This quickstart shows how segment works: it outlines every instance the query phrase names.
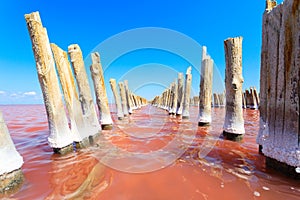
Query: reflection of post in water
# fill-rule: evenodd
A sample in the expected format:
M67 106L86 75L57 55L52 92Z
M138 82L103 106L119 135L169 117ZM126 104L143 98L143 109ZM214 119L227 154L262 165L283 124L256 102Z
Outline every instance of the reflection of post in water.
M52 199L85 199L100 196L101 192L105 189L110 185L110 178L106 174L105 166L100 163L97 159L87 153L79 154L76 156L68 154L69 155L58 156L56 155L52 156L52 170L48 173L52 174L50 181L50 185L53 189L51 193L45 198L49 200Z

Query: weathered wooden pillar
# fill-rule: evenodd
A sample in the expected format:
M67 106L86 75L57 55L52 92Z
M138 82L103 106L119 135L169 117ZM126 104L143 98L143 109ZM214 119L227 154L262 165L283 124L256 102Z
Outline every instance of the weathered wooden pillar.
M184 100L183 105L182 118L184 119L188 119L190 115L189 114L189 105L191 89L192 74L191 73L191 67L190 67L187 69L185 82L184 95Z
M88 130L86 130L90 135L91 136L98 134L101 130L100 124L99 124L91 92L83 59L81 50L79 46L80 45L74 44L68 46L68 53L70 57L72 66L76 79L79 92L79 99L81 103L81 106L84 120L88 126Z
M184 82L183 73L178 73L178 80L177 84L178 88L177 93L178 93L177 98L177 107L176 114L178 115L182 115L183 104L184 98Z
M209 125L211 122L211 112L212 92L212 88L213 68L213 60L208 58L203 60L202 61L200 87L200 93L199 97L200 101L199 106L199 111L198 126L202 126Z
M62 97L59 86L57 75L55 69L54 60L52 54L50 45L46 29L43 26L40 17L39 12L33 12L33 13L25 15L27 26L31 39L32 43L32 47L34 54L38 76L41 88L43 94L44 102L48 118L48 122L49 126L50 134L48 138L49 145L53 148L54 152L60 153L73 150L73 138L70 130L68 125L68 121L64 107Z
M252 108L253 106L253 101L252 96L249 91L249 90L246 89L245 92L246 106L246 108Z
M130 93L128 85L128 80L124 80L124 85L126 96L127 103L128 113L131 114L132 114L133 110L133 106L132 101L130 97Z
M190 105L194 105L194 100L191 96L190 101Z
M21 170L21 168L23 164L23 159L19 153L17 151L11 138L7 127L5 122L3 118L2 112L0 110L0 166L0 194L7 194L11 191L19 187L22 183L24 179L23 174Z
M172 85L172 103L171 108L169 112L169 114L173 114L172 115L176 114L177 104L177 95L178 97L177 92L177 85L175 81Z
M194 106L198 106L199 104L199 96L194 96L193 98L194 102Z
M244 125L243 113L242 104L242 86L243 82L242 71L242 37L237 37L235 38L230 38L224 41L225 54L226 60L225 82L226 90L226 111L223 135L227 139L231 140L238 141L242 139L245 132Z
M132 93L131 92L131 96L134 107L134 109L138 109L138 107L136 99L134 94Z
M219 107L220 106L219 95L215 93L213 93L214 101L214 107Z
M246 92L243 92L242 95L242 108L246 109L247 108L246 97Z
M224 107L225 105L225 92L218 94L220 105L219 103L220 107Z
M90 67L90 69L94 86L96 98L97 105L98 105L100 119L101 123L101 126L103 130L111 130L113 122L111 116L108 101L105 85L103 72L100 60L100 56L98 52L96 52L91 54L93 63Z
M299 105L300 61L299 57L300 53L300 25L299 21L300 17L300 5L299 0L286 0L275 8L276 2L268 0L265 12L263 18L263 31L261 57L260 99L260 128L257 141L263 154L266 156L266 165L292 176L294 178L300 179L299 168L300 170L300 156L299 145L300 139L299 122Z
M51 47L54 57L59 77L63 92L65 101L69 116L73 141L77 143L77 147L87 146L89 142L88 138L92 132L94 128L90 128L88 123L85 123L82 111L80 102L78 98L78 94L76 90L75 82L73 77L71 67L69 62L67 53L60 48L56 45L52 43Z
M259 94L258 94L256 89L254 86L253 91L256 102L258 108L260 104Z
M122 105L123 113L125 117L129 115L128 111L127 102L126 94L125 89L123 82L120 82L118 83L120 92L121 100Z
M251 87L250 90L250 92L253 103L252 107L249 108L253 109L258 109L258 105L254 90L255 89Z
M119 94L118 95L116 80L114 79L110 79L110 85L114 96L116 107L117 114L118 120L122 120L124 118L123 109L122 111L122 106Z

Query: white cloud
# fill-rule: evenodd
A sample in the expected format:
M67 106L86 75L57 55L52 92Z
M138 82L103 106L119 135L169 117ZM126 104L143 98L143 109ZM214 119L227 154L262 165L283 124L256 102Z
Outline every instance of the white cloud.
M23 93L24 96L33 96L37 95L36 92L32 91L28 92Z
M7 93L4 91L0 91L0 95L5 95Z
M11 96L9 97L17 97L19 95L15 93L13 93L9 95Z

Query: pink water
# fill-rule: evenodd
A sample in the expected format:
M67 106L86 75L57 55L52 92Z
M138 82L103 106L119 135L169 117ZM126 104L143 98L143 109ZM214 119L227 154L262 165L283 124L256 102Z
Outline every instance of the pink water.
M24 164L22 168L25 178L24 184L18 192L5 198L12 199L100 199L118 200L129 199L133 200L202 199L300 199L300 183L288 178L272 170L265 168L265 158L258 153L258 146L255 141L258 130L259 112L255 110L244 110L246 134L242 142L232 142L220 138L224 116L224 108L214 108L213 113L213 122L211 127L197 127L197 107L191 107L191 119L186 121L169 115L163 110L148 106L136 111L128 120L116 122L112 131L103 131L96 145L64 155L54 155L51 148L47 145L48 128L45 110L43 105L25 105L20 106L0 106L17 149L24 158ZM140 159L147 160L147 153L158 152L172 141L189 140L184 137L177 137L181 134L194 135L191 143L182 155L172 163L157 170L147 170L143 173L130 173L125 171L146 169L149 165L145 166L139 161L131 160L122 158L126 152L135 152L144 153L145 157ZM116 155L122 159L101 163L101 149L104 140L121 150ZM113 112L113 119L117 115ZM159 166L153 165L151 169Z

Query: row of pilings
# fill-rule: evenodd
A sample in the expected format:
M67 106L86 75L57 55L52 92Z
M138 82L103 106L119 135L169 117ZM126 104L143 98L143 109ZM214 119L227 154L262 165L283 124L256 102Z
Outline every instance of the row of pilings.
M242 98L242 107L245 108L254 109L258 109L260 104L259 95L255 87L250 87L250 89L246 89L243 93ZM211 103L212 107L224 107L226 103L226 99L225 98L226 94L225 90L223 93L213 93L212 99ZM200 102L199 99L200 99L199 96L195 96L191 98L190 99L190 105L197 106L198 106Z
M83 59L82 52L78 44L73 44L68 46L68 52L64 51L60 47L53 43L50 44L46 29L43 27L40 16L38 12L25 15L25 17L32 44L40 84L43 94L44 101L48 119L50 135L48 139L49 144L56 153L62 153L73 148L73 143L75 142L77 149L86 146L99 134L101 130L107 130L112 129L113 125L105 84L103 72L99 53L95 52L91 54L92 63L90 67L91 77L93 81L94 91L99 114L99 120L98 118ZM146 99L136 95L129 90L127 81L125 81L125 87L123 83L119 83L122 100L122 116L127 115L135 109L139 108L147 103ZM60 83L63 94L62 96L59 84ZM63 109L66 104L67 112ZM70 129L68 123L68 118L70 121ZM56 68L58 73L57 77ZM78 89L77 93L76 85Z
M109 130L113 128L113 123L110 110L99 53L97 52L91 54L92 64L90 67L91 77L93 81L94 90L99 116L97 114L83 59L82 52L78 44L69 45L67 52L54 43L50 44L46 29L42 24L39 11L24 15L32 43L32 47L36 63L38 77L42 92L48 120L49 132L48 143L55 153L63 154L92 144L94 140L102 130ZM21 185L23 178L23 174L21 170L23 163L23 159L17 151L14 145L1 113L0 114L0 149L0 163L8 163L5 165L0 165L0 193L5 194ZM135 110L147 104L147 100L131 92L128 86L128 80L123 83L119 83L122 100L122 116L130 114Z
M216 93L212 94L213 82L213 61L207 53L206 54L207 49L204 45L202 48L202 58L200 80L200 93L198 98L192 97L193 101L198 100L199 106L198 125L203 126L210 125L212 121L212 107L221 107L225 106L226 110L226 114L224 123L223 132L224 137L231 140L241 140L245 132L243 114L243 108L250 108L254 109L258 108L258 96L255 88L250 88L251 93L247 90L243 94L242 87L243 82L242 71L242 37L238 37L234 38L230 38L224 41L224 45L226 61L226 75L225 80L226 92L218 94ZM185 75L185 80L183 80L183 74L178 72L178 77L160 96L156 96L152 102L153 105L166 110L171 114L181 115L183 119L189 119L189 106L190 102L186 99L190 99L191 83L192 76L191 71L191 67L189 67Z
M266 157L266 165L299 179L300 165L299 97L300 41L299 17L300 5L299 0L285 0L283 4L277 5L275 0L266 0L266 10L263 17L263 29L261 62L260 96L254 88L242 92L242 37L230 38L224 41L226 61L225 83L226 93L212 94L211 86L212 66L213 61L206 54L206 48L203 49L201 72L200 93L199 98L190 99L192 77L190 68L186 71L185 81L182 73L178 73L178 79L166 90L152 101L153 105L168 110L169 114L181 115L185 119L189 118L189 104L199 101L199 111L198 126L209 125L211 121L211 107L213 98L215 107L226 105L226 113L223 130L225 138L235 140L241 140L245 132L242 108L260 109L260 128L257 141L260 146L260 150ZM32 43L39 80L42 90L48 118L50 135L48 141L54 152L61 153L72 150L74 141L77 147L85 146L103 129L112 129L113 123L109 109L99 53L92 54L92 62L91 71L99 112L100 124L97 116L85 69L81 51L78 45L70 45L67 53L54 44L50 45L46 30L43 26L38 11L25 16ZM0 162L5 164L0 164L0 193L5 193L19 185L23 179L21 168L24 160L17 151L9 134L8 129L0 112ZM129 90L127 82L119 83L119 94L116 88L116 81L111 78L110 83L114 94L117 110L117 115L120 120L134 110L147 103L145 99L134 94ZM60 90L59 82L63 90L64 102ZM69 116L65 113L64 104L66 105ZM75 74L76 84L72 72L72 68ZM68 119L70 120L71 129L69 128ZM71 65L68 59L69 54Z

